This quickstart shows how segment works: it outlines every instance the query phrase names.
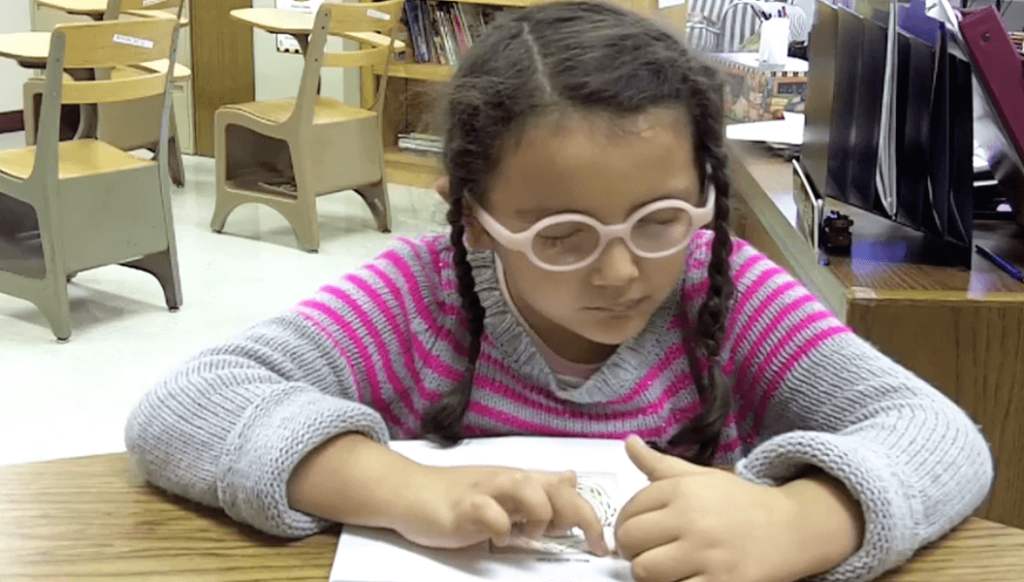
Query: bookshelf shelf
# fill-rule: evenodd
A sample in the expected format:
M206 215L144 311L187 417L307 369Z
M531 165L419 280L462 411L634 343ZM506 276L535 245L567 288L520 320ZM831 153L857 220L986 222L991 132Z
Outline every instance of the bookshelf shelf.
M437 131L424 126L424 120L429 116L431 105L423 90L424 83L448 81L456 68L445 64L412 62L415 51L411 38L406 43L406 61L392 61L389 67L388 77L394 81L388 81L381 123L385 148L385 166L388 182L430 189L442 172L442 165L437 157L404 151L397 148L397 135L404 132L432 133ZM463 30L470 30L475 19L473 14L480 16L480 10L526 8L552 0L450 0L461 5L479 5L492 8L456 10L465 20ZM374 101L383 67L364 67L361 76L361 100L366 107ZM641 13L652 14L658 11L657 0L611 0ZM449 49L453 46L449 31ZM366 3L374 0L359 0Z
M527 7L545 2L551 0L467 0L454 0L452 1L463 3L461 2L476 4L509 7Z
M398 183L423 188L432 188L435 181L442 173L441 161L436 157L422 154L411 153L399 150L396 146L385 148L385 164L389 183Z
M429 81L445 81L449 79L454 72L454 67L447 65L428 63L400 62L392 62L389 67L389 77L424 80ZM374 73L379 76L383 71L383 67L374 67Z

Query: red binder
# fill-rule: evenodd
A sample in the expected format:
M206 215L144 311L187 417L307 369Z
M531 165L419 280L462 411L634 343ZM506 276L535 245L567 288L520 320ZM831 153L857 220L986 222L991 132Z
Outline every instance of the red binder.
M961 32L973 62L982 80L1004 129L1021 159L1024 160L1024 63L1012 44L1007 30L993 5L975 11L965 12L960 23Z

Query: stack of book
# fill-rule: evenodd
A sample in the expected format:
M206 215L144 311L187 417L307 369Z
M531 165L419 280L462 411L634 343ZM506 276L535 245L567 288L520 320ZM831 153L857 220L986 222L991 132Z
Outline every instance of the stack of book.
M458 65L460 56L483 34L485 28L502 8L458 2L423 0L405 0L405 18L412 42L413 56L416 62Z
M399 150L412 153L423 154L438 156L443 152L443 140L441 137L427 134L415 133L399 133L397 143Z
M1014 45L1017 51L1023 55L1024 55L1024 32L1010 32L1009 35L1011 41Z

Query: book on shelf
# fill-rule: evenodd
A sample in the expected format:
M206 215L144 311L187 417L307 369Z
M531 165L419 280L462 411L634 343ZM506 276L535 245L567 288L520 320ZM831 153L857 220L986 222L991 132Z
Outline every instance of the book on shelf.
M427 134L413 133L404 133L397 136L397 144L400 151L412 153L436 155L440 155L443 150L443 138Z
M412 55L417 63L433 63L457 66L460 58L484 32L488 23L505 8L468 3L428 0L406 0L404 13L412 44Z

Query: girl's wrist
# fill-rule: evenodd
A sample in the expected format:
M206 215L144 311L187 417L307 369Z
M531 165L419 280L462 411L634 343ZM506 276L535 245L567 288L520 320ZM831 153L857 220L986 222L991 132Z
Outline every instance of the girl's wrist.
M860 548L863 538L864 524L860 505L839 481L821 471L816 472L778 487L780 503L779 521L780 529L780 539L785 546L784 559L793 579L799 579L827 571L843 563Z

